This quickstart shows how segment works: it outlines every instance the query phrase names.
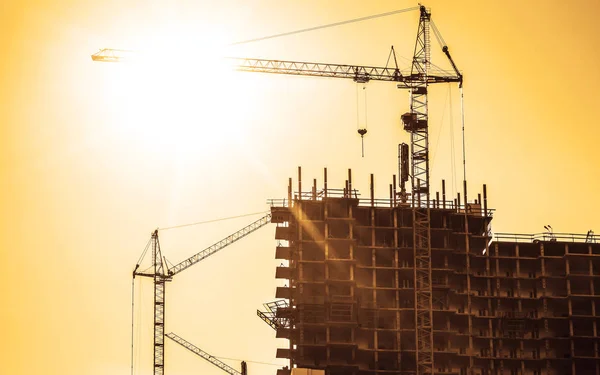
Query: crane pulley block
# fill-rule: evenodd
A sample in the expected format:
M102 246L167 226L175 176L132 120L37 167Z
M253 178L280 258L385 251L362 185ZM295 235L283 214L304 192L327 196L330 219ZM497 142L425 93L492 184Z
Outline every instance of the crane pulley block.
M425 119L418 119L417 114L415 113L406 113L401 116L401 119L404 125L404 130L408 132L414 132L426 130L428 127L428 121Z

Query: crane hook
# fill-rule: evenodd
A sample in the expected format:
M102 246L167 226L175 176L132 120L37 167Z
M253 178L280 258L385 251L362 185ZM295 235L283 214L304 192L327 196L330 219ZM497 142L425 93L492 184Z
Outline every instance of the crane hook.
M366 128L362 128L357 130L358 133L361 137L362 156L363 158L364 156L364 136L367 132L367 130Z

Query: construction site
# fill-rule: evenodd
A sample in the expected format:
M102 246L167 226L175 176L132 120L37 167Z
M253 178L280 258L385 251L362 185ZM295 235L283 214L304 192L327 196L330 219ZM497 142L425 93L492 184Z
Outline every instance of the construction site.
M600 296L600 238L590 230L586 235L556 233L547 225L546 232L533 235L492 233L491 224L495 210L489 206L486 184L474 193L468 189L464 170L462 191L455 196L448 194L443 180L441 192L431 192L428 98L429 85L455 82L462 90L463 74L457 67L437 28L431 21L431 10L420 4L418 29L410 73L399 70L398 65L381 67L255 59L232 59L238 71L349 79L360 84L372 81L390 82L410 93L410 106L400 119L400 124L410 137L410 144L398 144L398 172L389 183L389 196L375 197L374 175L370 175L370 191L363 196L354 186L350 168L344 186L329 187L326 167L319 187L315 176L305 179L299 166L296 181L289 179L286 198L268 200L271 213L176 265L168 265L162 256L157 229L151 239L152 270L140 271L138 262L132 276L152 278L154 284L153 373L163 375L165 336L232 375L247 374L245 362L239 372L165 328L165 288L175 275L272 222L275 226L274 257L282 264L273 272L286 286L276 288L275 299L256 314L277 332L275 337L288 340L289 345L278 349L275 357L289 360L289 365L278 370L276 375L326 374L330 375L445 374L468 375L519 375L600 374L597 301ZM436 37L451 69L441 70L431 64L430 39ZM105 49L91 56L94 61L119 62L123 59L118 50ZM358 128L361 138L368 130Z
M288 286L277 288L278 304L274 304L270 318L279 337L289 339L289 347L279 349L276 356L289 359L292 367L323 369L329 374L415 374L420 362L425 356L436 374L586 374L599 372L596 303L599 288L600 246L593 236L543 234L538 236L503 234L492 238L490 227L494 211L487 206L486 186L474 201L459 196L449 200L444 191L430 202L428 256L419 257L419 241L414 232L413 204L396 199L395 191L387 198L363 198L353 189L350 170L346 187L342 189L315 188L302 192L299 170L298 190L288 186L288 199L273 201L272 222L277 223L275 257L288 262L288 266L276 268L276 277L287 280Z

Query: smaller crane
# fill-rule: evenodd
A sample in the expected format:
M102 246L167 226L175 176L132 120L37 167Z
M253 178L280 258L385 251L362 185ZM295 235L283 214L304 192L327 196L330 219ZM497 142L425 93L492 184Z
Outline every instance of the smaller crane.
M154 348L154 353L153 364L154 368L153 375L164 375L164 348L165 326L165 299L166 283L171 281L175 275L185 270L217 252L252 233L270 223L272 215L269 213L259 219L199 252L185 260L171 267L169 267L161 252L158 233L158 229L153 232L149 244L151 248L152 263L151 272L142 272L138 271L142 259L148 247L136 265L133 274L133 279L137 276L146 277L153 279L154 285L154 332L153 336Z
M241 372L236 370L230 366L211 355L199 348L177 335L172 332L165 335L165 336L197 355L229 374L230 375L247 375L247 365L245 361L241 361Z

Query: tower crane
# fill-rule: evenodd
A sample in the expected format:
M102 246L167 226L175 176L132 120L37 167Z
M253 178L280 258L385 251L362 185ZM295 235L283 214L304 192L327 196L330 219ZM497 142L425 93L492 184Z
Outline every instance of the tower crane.
M454 71L439 75L430 74L431 55L430 46L430 34L431 12L421 5L418 29L410 74L406 75L402 74L399 69L350 65L299 62L256 59L236 59L237 67L240 71L351 79L358 83L363 83L371 80L395 82L398 88L410 90L410 111L401 116L404 128L411 136L411 168L413 236L415 295L415 331L417 374L433 374L433 337L432 306L430 208L428 114L428 88L429 84L457 82L462 88L463 76L454 62L446 45L442 46L442 50L450 62ZM434 24L433 30L438 40L443 40ZM401 179L403 185L408 176L404 173Z
M418 27L410 72L406 74L395 68L337 64L260 59L233 58L235 68L240 71L319 77L351 79L359 84L371 81L383 81L396 83L398 89L408 89L410 94L410 110L401 116L404 130L410 134L410 145L411 173L401 173L400 183L404 186L410 174L411 182L411 199L413 226L413 248L415 264L414 269L415 331L417 374L433 374L433 338L432 305L431 262L429 144L428 86L432 84L443 83L457 83L462 90L463 77L452 58L448 48L431 18L431 11L421 4L418 9L420 14ZM452 66L453 71L436 71L440 74L431 74L431 29L442 46L442 50ZM124 59L125 55L114 49L104 49L92 55L93 61L110 62L118 62ZM401 202L406 203L405 194Z
M271 214L269 213L245 227L221 240L170 268L161 253L158 233L158 229L153 232L151 236L152 266L152 272L139 272L140 263L136 264L133 274L133 279L137 276L146 277L153 279L154 287L154 314L153 347L154 351L153 358L153 375L164 375L164 348L165 326L165 287L166 283L172 281L173 276L187 269L195 264L261 228L269 223L271 219Z
M194 345L177 335L171 332L172 333L165 334L168 338L192 352L197 355L219 368L230 375L247 375L247 365L245 361L241 361L241 372L236 370L230 366L211 355Z

